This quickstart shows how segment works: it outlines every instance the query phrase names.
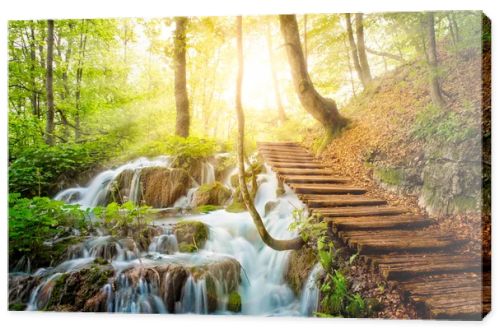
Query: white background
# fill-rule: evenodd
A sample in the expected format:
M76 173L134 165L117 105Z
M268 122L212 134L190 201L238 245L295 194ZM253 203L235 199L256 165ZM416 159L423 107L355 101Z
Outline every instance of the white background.
M493 258L493 312L482 322L410 321L390 320L318 319L273 318L238 316L213 316L89 314L7 312L7 101L7 19L83 18L106 17L158 17L178 15L235 15L240 14L317 13L328 12L332 13L355 12L405 11L465 9L482 10L493 20L493 106L497 106L496 81L498 74L496 50L500 9L499 0L417 0L407 1L371 0L179 0L120 0L0 0L0 170L0 263L0 333L23 333L27 332L46 333L117 333L219 333L287 334L292 333L312 334L321 333L355 333L362 332L367 334L384 333L425 334L434 332L471 333L500 332L500 311L495 309L499 300L497 272L498 258ZM498 190L498 150L499 140L493 135L493 205L497 198ZM499 134L498 118L493 111L493 132ZM497 229L493 227L494 253L498 235ZM498 217L499 207L493 206L493 221Z

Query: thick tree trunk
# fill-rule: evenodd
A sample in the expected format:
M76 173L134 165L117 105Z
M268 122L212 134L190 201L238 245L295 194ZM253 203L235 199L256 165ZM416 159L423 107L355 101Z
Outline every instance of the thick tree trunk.
M288 59L295 88L302 105L306 111L322 124L325 129L331 133L335 133L347 124L347 119L341 116L334 100L322 97L315 89L307 71L300 41L299 32L295 15L280 15L280 25L282 34L285 42Z
M356 44L354 38L351 20L350 14L346 12L345 16L347 31L348 38L351 51L351 55L355 69L359 79L363 85L364 86L365 86L364 77L360 63Z
M357 43L357 47L359 59L360 64L364 78L365 86L371 82L372 78L367 58L364 38L363 13L356 13L355 16L356 29Z
M308 69L308 49L307 30L307 14L304 14L303 19L304 28L303 35L304 53L304 58L305 62L306 70Z
M276 69L276 62L273 53L272 39L269 21L267 24L267 35L266 33L267 40L267 44L270 61L272 75L272 79L274 94L280 122L282 125L287 119L286 114L283 106L281 96L279 90L279 86Z
M245 122L243 109L241 99L241 90L243 78L243 54L242 31L242 17L238 16L236 21L237 25L237 46L238 68L236 94L236 108L238 124L237 150L239 182L243 200L253 220L259 234L264 243L275 250L279 250L300 249L304 244L302 238L298 238L289 240L278 240L273 238L268 232L261 218L254 205L246 184L245 175L244 156L245 158L244 147L244 136Z
M186 82L186 35L187 17L176 17L175 19L176 27L174 37L174 75L175 85L174 89L176 105L176 135L183 137L188 137L190 124L189 105Z
M430 92L431 98L435 106L439 108L444 108L445 104L442 94L439 78L438 66L439 66L437 55L437 50L436 46L434 14L431 12L426 12L423 23L427 37L427 42L425 46L426 56L429 68L430 84Z
M47 55L46 78L47 106L46 120L45 137L45 142L49 145L54 145L54 110L53 81L53 58L54 36L54 20L47 20L48 27L47 34Z

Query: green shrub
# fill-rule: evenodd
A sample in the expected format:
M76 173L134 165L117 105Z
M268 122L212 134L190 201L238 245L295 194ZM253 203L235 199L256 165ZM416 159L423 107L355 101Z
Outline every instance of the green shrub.
M462 119L455 113L451 111L444 111L431 104L417 114L412 131L413 136L418 139L427 140L433 139L443 142L459 142L471 137L474 134L475 130L466 124L466 120Z
M27 197L40 196L52 196L57 189L57 183L63 177L69 180L73 179L102 162L110 153L106 151L109 148L99 142L76 144L62 144L53 146L49 146L44 144L37 147L27 149L20 153L13 162L9 165L9 192L14 193L19 193L23 196Z
M185 138L177 136L167 136L149 142L138 149L136 151L133 155L138 156L146 156L151 157L161 155L166 155L173 156L175 160L174 164L180 167L184 164L189 163L194 159L206 158L212 156L217 150L217 143L213 140L195 137L189 137Z
M139 238L152 220L151 208L147 206L143 206L137 207L133 202L129 201L121 205L115 202L110 203L105 207L97 207L93 209L95 216L98 220L98 225L106 230L111 235L120 237L133 236Z
M60 237L71 235L71 230L77 228L84 236L88 231L88 226L89 210L84 211L77 205L71 205L45 197L23 198L17 193L9 194L9 256L10 266L15 265L17 261L24 257L29 258L33 267L49 265L51 261L56 260L65 250L65 246L57 247L46 244L45 242Z

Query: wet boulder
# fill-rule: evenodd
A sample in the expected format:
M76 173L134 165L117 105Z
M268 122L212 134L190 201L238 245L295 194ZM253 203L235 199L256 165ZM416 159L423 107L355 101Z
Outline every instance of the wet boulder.
M285 274L285 278L288 284L297 296L299 296L307 279L310 272L314 266L317 260L314 250L310 248L306 247L302 247L301 249L292 251L289 258L288 268Z
M106 261L100 259L87 265L80 269L53 275L41 286L37 296L37 309L49 311L105 311L105 300L102 296L103 291L102 289L110 280L114 273L113 267ZM100 303L96 303L99 299Z
M157 260L145 261L142 266L137 266L124 271L122 279L116 280L113 285L116 290L114 295L119 295L119 290L129 288L134 289L141 284L147 283L151 291L158 295L164 304L167 311L173 313L193 312L200 307L204 309L200 312L212 313L226 306L229 296L233 295L234 312L236 312L237 306L234 294L239 287L241 266L235 259L227 257L221 257L204 261L199 264L187 263L161 263L165 260ZM203 295L193 293L197 286Z
M220 182L214 182L209 184L205 184L199 187L196 191L193 198L193 206L197 207L205 205L214 205L219 206L224 204L231 196L231 191Z
M141 185L141 203L157 208L160 208L172 206L178 198L186 194L191 184L188 173L183 169L178 168L148 167L142 170L140 179Z
M180 252L194 252L198 250L203 248L208 237L208 227L203 223L199 221L180 221L174 226L173 231L177 239L178 244L178 248Z
M8 294L9 310L14 311L18 311L25 310L30 297L31 291L36 288L40 281L40 276L31 275L25 274L9 274L8 283Z

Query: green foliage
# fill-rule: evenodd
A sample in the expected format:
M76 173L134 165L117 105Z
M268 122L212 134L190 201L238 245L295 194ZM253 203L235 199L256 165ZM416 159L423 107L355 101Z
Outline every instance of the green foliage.
M362 317L368 315L366 303L360 294L357 293L353 294L350 290L349 282L336 263L344 260L338 257L338 251L334 248L334 243L323 236L317 242L318 259L326 274L320 286L321 298L319 312L315 315L322 316L329 315L339 317ZM355 254L349 258L348 264L351 265L358 255Z
M321 220L319 216L315 214L308 216L304 210L300 209L295 209L292 211L293 221L289 226L289 231L299 231L299 234L304 241L305 242L318 239L319 237L323 235L326 228L326 223Z
M221 206L216 205L212 205L208 204L207 205L203 205L199 206L194 209L194 212L199 213L209 213L209 212L221 209Z
M217 150L217 145L214 140L196 137L193 136L185 138L178 136L163 136L155 140L150 141L138 149L132 155L139 156L151 156L166 155L173 156L175 160L173 165L177 167L188 167L196 160L206 158L212 156Z
M375 167L374 172L375 176L382 182L389 185L400 185L404 180L405 179L404 174L402 170L396 168L384 167Z
M98 220L98 226L105 229L113 236L124 236L141 235L146 229L152 220L151 208L147 206L142 206L138 207L132 202L128 201L121 205L115 202L110 203L105 207L96 207L93 211Z
M57 183L65 178L70 180L74 178L99 164L110 152L109 147L103 147L103 143L99 142L81 144L62 144L55 146L42 145L35 147L23 150L9 166L9 192L14 193L18 193L30 197L34 196L51 195L57 190Z
M425 140L435 140L448 143L459 142L471 137L475 132L475 130L467 125L457 114L451 111L443 111L431 104L430 103L427 107L417 114L413 128L412 133L415 138Z
M10 193L9 198L9 257L12 265L23 257L30 258L34 265L47 265L56 257L61 254L55 254L56 249L45 242L61 237L70 235L72 229L77 229L84 235L88 232L90 227L87 223L89 218L89 210L83 210L77 205L70 205L59 201L55 201L45 197L23 198L17 193Z

